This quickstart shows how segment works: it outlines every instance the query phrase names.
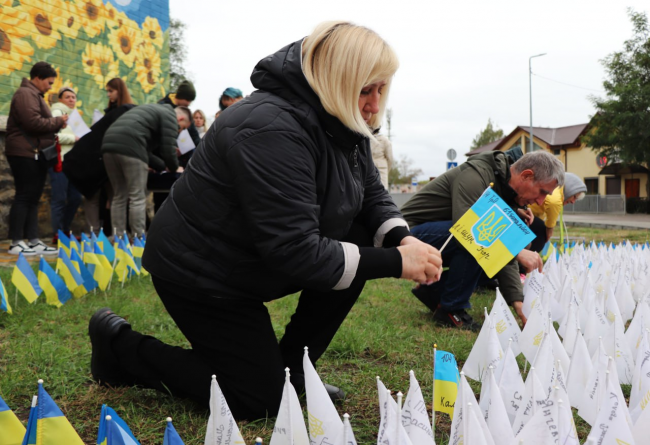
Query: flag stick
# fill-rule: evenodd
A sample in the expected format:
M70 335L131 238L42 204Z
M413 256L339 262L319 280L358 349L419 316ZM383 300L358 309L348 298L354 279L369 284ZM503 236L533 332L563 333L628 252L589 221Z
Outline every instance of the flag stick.
M464 435L463 443L469 443L468 439L469 439L468 433L469 423L469 419L471 415L470 412L472 409L472 403L468 401L465 412L463 413L468 413L463 415L464 419L463 420L463 437Z
M435 374L436 360L437 344L434 343L433 354L433 374L432 397L432 431L435 438Z
M452 239L453 235L454 234L450 234L450 235L443 245L439 250L439 253L443 253L442 252L445 248L451 239Z
M526 357L525 359L524 374L526 374L528 365L528 361Z
M344 416L344 424L343 439L343 443L344 445L348 445L348 438L347 436L348 434L347 429L348 431L347 425L349 422L349 417L350 417L348 413L344 413L343 418Z
M402 402L403 394L400 390L397 395L397 411L395 439L395 444L399 443L400 433L400 428L402 420Z
M124 285L126 279L126 275L128 268L129 267L126 267L123 274L122 279L122 286L121 286L123 289Z
M17 306L18 297L17 299L18 294L18 290L16 287L15 296L14 308L18 307Z

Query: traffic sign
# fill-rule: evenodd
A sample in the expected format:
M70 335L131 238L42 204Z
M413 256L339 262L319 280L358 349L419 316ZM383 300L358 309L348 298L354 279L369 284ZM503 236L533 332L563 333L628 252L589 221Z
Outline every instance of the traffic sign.
M447 152L447 157L449 161L453 161L455 160L457 155L456 151L452 148L450 148Z
M458 166L458 162L447 162L447 170L449 170L453 168Z

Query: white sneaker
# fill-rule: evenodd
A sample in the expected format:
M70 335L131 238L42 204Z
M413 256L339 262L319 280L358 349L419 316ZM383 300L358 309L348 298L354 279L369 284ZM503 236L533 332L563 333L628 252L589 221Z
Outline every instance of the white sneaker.
M45 255L57 255L58 253L58 248L56 248L48 246L41 241L39 240L38 242L34 244L30 244L29 247L31 249L36 253L34 254Z
M23 240L14 245L11 245L9 249L8 248L8 253L14 255L19 255L21 252L25 256L31 256L36 255L36 251L28 246Z

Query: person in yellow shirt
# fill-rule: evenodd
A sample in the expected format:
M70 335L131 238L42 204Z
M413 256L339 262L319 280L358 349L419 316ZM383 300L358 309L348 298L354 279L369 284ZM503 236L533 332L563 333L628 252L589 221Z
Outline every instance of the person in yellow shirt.
M562 187L557 187L552 194L547 195L543 205L531 204L529 208L534 216L534 219L530 225L531 230L538 236L532 242L530 250L540 252L553 235L554 228L557 224L563 206L567 204L572 204L584 197L587 190L586 186L578 176L572 173L565 173L565 185Z

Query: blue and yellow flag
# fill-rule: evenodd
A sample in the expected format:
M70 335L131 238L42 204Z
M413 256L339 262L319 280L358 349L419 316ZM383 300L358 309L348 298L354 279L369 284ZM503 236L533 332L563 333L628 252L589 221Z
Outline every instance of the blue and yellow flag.
M184 443L177 432L173 426L171 418L167 418L167 426L164 435L163 441L163 445L184 445Z
M70 239L63 231L59 229L57 233L58 237L58 248L64 250L69 257L70 255L71 246L70 243Z
M43 387L42 380L39 380L38 387L37 419L36 438L36 445L85 445L62 412Z
M13 269L12 276L12 283L18 290L28 301L29 303L33 303L38 297L41 294L42 290L39 285L37 278L33 270L25 258L21 252Z
M25 435L26 429L14 413L8 406L0 396L0 444L7 445L21 445Z
M51 305L58 307L60 307L64 304L71 298L71 294L62 278L58 276L48 263L41 257L39 265L38 281L46 297L46 302Z
M97 242L99 243L102 250L111 264L115 261L115 249L111 244L107 236L104 234L103 229L101 229L97 238Z
M78 287L82 285L84 281L76 267L72 263L70 259L63 249L59 249L59 252L57 260L57 269L59 273L63 278L69 291L74 292Z
M116 273L120 282L123 282L133 271L139 275L140 271L131 252L126 246L125 242L121 239L119 239L118 244L118 248L116 254L117 259L118 257L118 262L115 268Z
M97 244L95 244L94 249L95 258L97 259L99 266L101 266L101 273L97 274L97 266L94 274L101 290L106 290L107 287L113 273L113 269L112 265Z
M73 251L70 260L74 267L79 273L83 281L82 285L78 286L73 292L73 294L76 298L80 298L87 293L97 288L98 284L91 273L75 251Z
M78 240L76 238L71 231L70 236L70 248L71 250L75 250L79 253L81 254L82 253L82 249L80 244Z
M38 416L37 409L37 401L38 397L35 395L32 400L32 404L30 410L27 426L22 445L36 445L36 438L37 416Z
M7 297L7 293L3 283L2 284L2 280L0 280L0 311L3 311L9 313L7 314L12 314L12 310L11 306Z
M453 354L445 351L437 350L435 354L434 377L434 411L445 412L453 419L454 406L456 401L460 377L456 360Z
M150 274L142 267L142 258L144 250L144 243L136 236L133 242L133 254L134 260L140 271L143 276L146 276Z
M85 245L92 245L92 242L90 238L83 232L81 234L81 247L80 256L83 256L83 253Z
M101 290L106 290L112 274L112 270L106 270L96 252L100 252L101 256L105 259L98 245L94 244L92 251L88 245L84 253L84 261L92 274L98 285Z
M104 404L101 409L100 416L99 430L98 432L97 445L141 445L134 436L127 424L117 414L113 409ZM107 415L112 417L110 421L105 420ZM111 436L111 442L109 442L109 436Z
M489 187L469 210L451 227L450 231L457 240L477 261L489 278L493 277L529 243L535 238L534 234L512 209Z

